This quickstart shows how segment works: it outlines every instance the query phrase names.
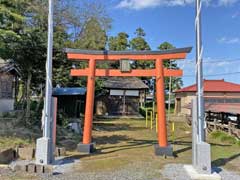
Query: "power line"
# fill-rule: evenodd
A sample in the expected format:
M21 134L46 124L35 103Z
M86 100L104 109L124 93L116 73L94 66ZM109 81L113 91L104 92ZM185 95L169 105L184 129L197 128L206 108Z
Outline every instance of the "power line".
M230 63L228 62L232 63L230 62L240 61L240 58L236 59L232 59L220 60L207 61L203 61L203 63L212 63L223 62L227 62Z
M225 75L229 75L240 74L240 71L236 71L238 72L226 73L212 74L204 75L204 77L218 76ZM193 75L185 75L181 77L191 77L195 78L195 74L191 74Z
M238 59L228 59L222 60L224 59L214 60L210 60L206 61L205 59L205 61L203 60L202 62L207 64L210 63L214 63L223 62L230 63L238 61L240 61L240 58L236 58ZM186 60L182 63L186 63L190 64L188 63L195 64L196 64L196 62L191 60L190 61Z

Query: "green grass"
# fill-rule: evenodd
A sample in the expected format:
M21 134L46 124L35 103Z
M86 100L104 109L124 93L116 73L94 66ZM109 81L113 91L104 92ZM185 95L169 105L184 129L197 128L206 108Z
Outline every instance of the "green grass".
M233 136L227 134L227 133L220 131L215 131L211 133L211 139L216 140L222 143L229 144L238 144L238 145L240 144L238 139Z
M14 148L20 145L27 146L33 145L35 143L33 142L32 141L28 139L24 139L16 137L1 137L0 140L0 148Z

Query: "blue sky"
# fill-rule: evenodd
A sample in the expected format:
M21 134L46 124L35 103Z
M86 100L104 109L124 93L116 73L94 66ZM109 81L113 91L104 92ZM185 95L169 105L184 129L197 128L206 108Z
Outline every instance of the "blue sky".
M184 69L184 74L183 78L184 86L192 84L195 80L194 76L195 38L195 29L194 25L195 11L194 0L110 0L102 2L106 3L108 14L113 18L112 29L107 33L110 35L115 35L119 32L127 32L130 36L130 38L134 36L134 32L136 28L141 27L146 31L146 40L154 51L160 43L167 41L178 47L193 46L193 51L188 55L187 60L179 61L179 66ZM204 73L206 79L224 79L233 82L240 83L240 74L230 74L228 73L240 72L240 43L240 0L205 0L203 4L202 13L203 47L204 45ZM226 75L215 75L217 74L228 74Z

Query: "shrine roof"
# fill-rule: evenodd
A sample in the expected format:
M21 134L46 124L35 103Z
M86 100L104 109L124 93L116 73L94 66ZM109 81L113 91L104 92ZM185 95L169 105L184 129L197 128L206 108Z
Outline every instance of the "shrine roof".
M92 50L76 49L66 48L65 51L67 53L76 54L80 54L97 55L156 55L167 54L184 53L190 53L192 49L192 47L186 47L184 48L177 48L166 50L160 50L154 51L148 50L138 51L128 50L122 51L118 51L100 50Z

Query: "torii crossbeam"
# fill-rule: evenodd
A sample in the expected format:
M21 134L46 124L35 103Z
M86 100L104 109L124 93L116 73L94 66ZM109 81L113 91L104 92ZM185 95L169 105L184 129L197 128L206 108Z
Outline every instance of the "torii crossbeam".
M70 74L73 76L87 76L87 88L86 103L84 125L83 138L83 142L78 145L78 150L82 152L89 153L93 152L92 135L93 107L94 109L95 80L95 77L100 76L122 76L127 77L131 76L146 77L156 77L156 94L157 100L158 134L158 143L155 148L155 153L158 155L172 155L172 149L167 140L167 127L165 109L164 76L182 76L182 70L178 70L166 69L163 66L163 60L180 59L185 59L187 54L192 50L191 46L186 48L178 48L169 50L159 51L97 51L74 49L66 49L68 59L76 61L77 60L88 60L88 68L82 69L72 69ZM128 72L123 72L117 69L96 69L96 61L114 61L125 60L123 59L136 60L155 61L155 69L134 69Z

